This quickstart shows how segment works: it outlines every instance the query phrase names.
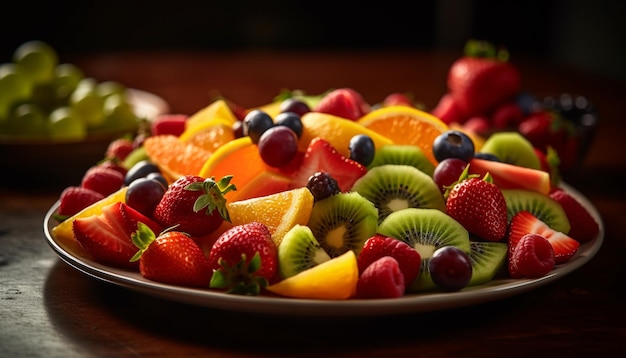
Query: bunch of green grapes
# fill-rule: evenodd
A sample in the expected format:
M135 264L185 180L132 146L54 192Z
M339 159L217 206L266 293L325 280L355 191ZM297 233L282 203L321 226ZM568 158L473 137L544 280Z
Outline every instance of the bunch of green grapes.
M42 41L29 41L19 46L14 53L12 62L0 64L0 137L8 136L23 138L45 138L53 140L81 140L93 133L117 133L136 130L140 119L135 114L127 100L125 86L117 82L111 81L100 82L85 75L81 69L70 63L59 63L58 55L53 47Z

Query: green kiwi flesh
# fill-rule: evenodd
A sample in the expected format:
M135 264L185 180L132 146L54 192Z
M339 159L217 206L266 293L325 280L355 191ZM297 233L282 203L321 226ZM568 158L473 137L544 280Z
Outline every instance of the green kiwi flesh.
M570 223L562 206L556 201L548 196L541 193L530 190L522 189L503 189L502 192L505 198L507 210L507 216L509 224L514 215L521 211L528 211L551 228L568 235L570 228Z
M493 154L503 162L534 169L541 169L541 164L532 144L524 136L517 132L496 132L487 138L479 152Z
M422 171L432 177L435 167L433 163L427 158L419 147L412 145L389 144L381 147L376 150L373 161L367 166L368 169L387 164L409 165Z
M480 285L491 281L502 269L506 261L508 246L505 242L470 241L470 252L469 256L472 264L472 276L468 286Z
M286 233L278 248L279 266L279 273L282 278L285 278L293 276L300 272L313 267L323 262L330 260L330 256L322 249L319 243L315 238L310 227L297 224Z
M430 291L437 289L431 278L428 263L435 250L444 246L454 246L469 254L471 249L468 231L459 223L447 214L437 209L425 208L407 208L390 213L380 224L378 229L378 233L406 242L420 253L421 261L420 273L413 283L407 288L408 292Z
M386 164L372 168L354 183L352 190L359 193L374 204L378 210L378 223L382 222L389 214L395 211L407 208L432 208L445 211L445 202L433 178L413 166L403 165Z
M358 255L362 248L365 241L376 233L378 225L378 212L375 205L357 192L352 191L340 193L319 201L314 204L308 224L314 236L327 254L332 258L337 257L351 249Z

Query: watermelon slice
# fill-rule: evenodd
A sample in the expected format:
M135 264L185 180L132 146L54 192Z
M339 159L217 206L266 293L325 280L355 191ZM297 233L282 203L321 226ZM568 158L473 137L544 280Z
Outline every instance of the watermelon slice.
M469 174L478 174L482 176L489 172L493 179L493 183L502 189L524 189L531 190L545 194L549 194L551 187L550 178L550 174L542 170L533 169L506 163L474 158L470 161L469 170Z

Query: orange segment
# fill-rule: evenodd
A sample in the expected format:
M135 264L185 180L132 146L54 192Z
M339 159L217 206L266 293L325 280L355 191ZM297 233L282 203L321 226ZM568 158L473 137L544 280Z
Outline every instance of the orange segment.
M365 134L371 137L374 142L376 148L393 143L392 140L373 130L365 127L354 121L324 113L316 112L309 112L302 116L303 132L299 144L299 151L305 151L312 139L316 137L321 137L327 140L339 152L346 157L350 157L349 146L350 139L357 134Z
M184 175L198 175L203 165L211 155L211 152L204 149L191 143L186 143L182 141L177 137L173 135L159 135L146 138L143 145L149 158L156 164L157 164L167 178L171 182Z
M426 112L407 106L390 106L374 110L359 119L358 123L369 129L374 131L392 140L394 144L411 145L415 145L421 148L424 153L435 166L438 163L432 152L432 146L433 142L436 137L449 129L447 124L436 117Z
M313 205L313 196L309 190L303 187L289 190L261 197L227 203L227 208L233 225L238 225L256 221L263 223L268 226L272 235L272 239L278 246L287 232L296 224L305 225L307 224L311 214Z
M209 122L217 118L220 118L229 122L234 123L237 119L224 99L220 99L215 101L206 107L197 112L188 118L186 122L186 128L193 127L202 123Z
M227 120L220 118L216 118L216 119L198 124L194 126L188 127L185 130L179 137L181 141L193 144L206 150L212 153L216 151L221 146L236 138L231 123Z
M348 250L347 252L330 260L326 261L267 287L268 291L287 297L298 298L323 299L347 299L353 296L356 291L356 287L358 279L358 268L356 256L352 250Z

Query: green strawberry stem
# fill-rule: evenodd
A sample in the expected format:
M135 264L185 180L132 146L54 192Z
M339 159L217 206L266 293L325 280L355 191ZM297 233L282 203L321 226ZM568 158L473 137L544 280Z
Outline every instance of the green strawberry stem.
M216 209L222 218L226 221L230 222L230 217L226 205L226 200L224 195L230 191L237 190L235 185L230 183L233 175L227 175L216 182L214 177L208 178L201 182L197 182L190 184L185 187L186 190L195 191L203 191L204 193L197 198L193 208L194 212L198 212L206 207L206 214L209 215Z
M143 253L146 251L150 244L156 240L156 236L152 230L145 224L141 222L137 222L137 229L131 236L132 242L139 250L130 260L130 262L134 262L139 260Z
M214 271L210 283L210 288L227 289L227 293L233 294L259 296L261 288L268 287L268 280L264 277L253 274L258 271L261 265L261 261L260 254L257 252L247 264L245 254L241 254L241 260L232 266L228 265L221 257L218 262L221 268Z
M509 53L507 49L503 47L498 48L490 42L481 40L471 39L466 42L464 49L465 56L472 57L486 58L493 59L503 62L507 62L509 58Z
M449 194L456 184L457 184L467 179L480 177L479 176L478 174L469 174L469 168L470 164L468 163L459 177L458 180L447 186L444 186L445 190L444 195L444 199L448 198ZM489 183L493 183L493 178L489 172L487 172L482 179L483 180Z

